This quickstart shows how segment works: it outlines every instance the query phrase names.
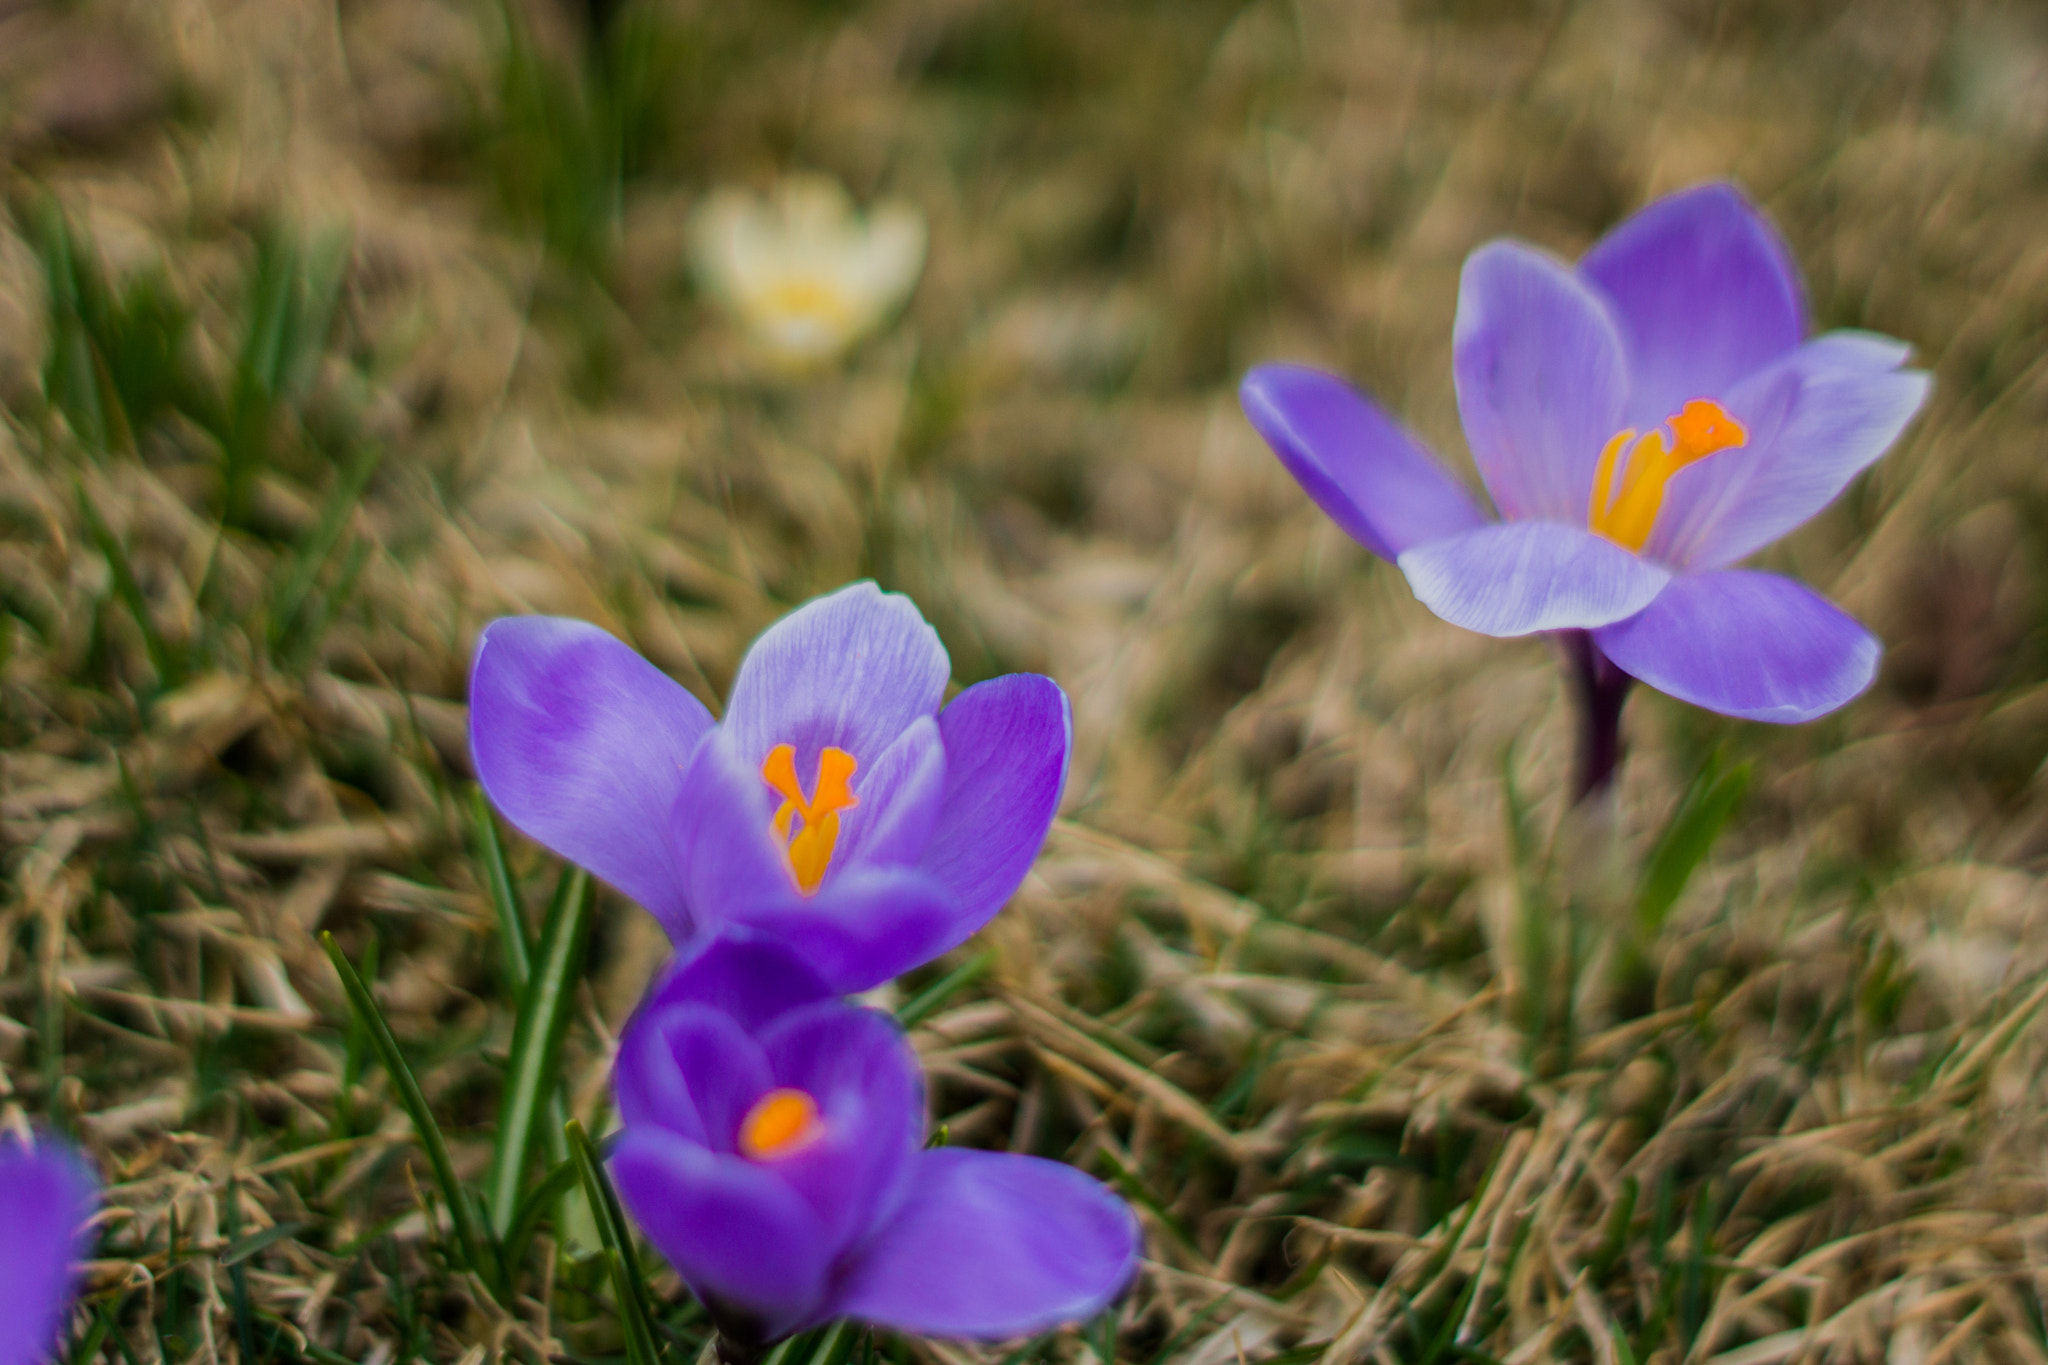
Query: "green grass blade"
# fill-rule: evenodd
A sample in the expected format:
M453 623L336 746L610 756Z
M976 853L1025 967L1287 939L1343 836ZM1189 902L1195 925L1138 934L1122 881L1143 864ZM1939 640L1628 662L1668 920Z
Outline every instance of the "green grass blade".
M329 561L347 529L350 517L383 457L384 447L372 444L362 450L343 473L327 497L315 525L298 547L289 570L279 582L270 604L267 625L270 646L274 652L282 646L302 614L319 573Z
M1638 927L1646 939L1659 933L1669 912L1746 794L1752 770L1748 762L1723 770L1717 761L1711 759L1695 778L1660 837L1648 861L1641 884L1637 909Z
M88 533L108 564L115 593L134 620L160 687L167 690L182 682L183 670L180 654L159 633L150 614L148 604L124 547L99 514L81 482L74 482L75 497Z
M950 998L985 974L994 965L995 957L993 950L984 950L908 1001L896 1011L898 1023L908 1030L943 1007Z
M448 1204L461 1257L470 1268L483 1274L492 1268L482 1255L485 1244L477 1226L467 1192L457 1179L445 1141L418 1082L401 1055L396 1040L370 992L329 933L323 932L320 940L341 981L352 1010L384 1064L433 1169Z
M579 1170L573 1158L565 1158L550 1167L539 1183L523 1199L509 1231L501 1238L507 1267L516 1267L524 1260L528 1247L548 1209L576 1186L580 1178Z
M523 996L531 973L532 950L524 920L511 884L510 874L489 801L480 786L471 792L472 823L475 841L475 853L483 873L485 888L498 920L507 973L513 990Z
M572 1119L566 1127L572 1153L589 1202L596 1215L600 1239L612 1276L627 1339L630 1365L657 1365L658 1354L640 1266L630 1232L596 1150L580 1124Z
M503 1237L516 1220L529 1148L547 1098L552 1092L560 1049L567 1028L574 989L580 977L594 899L591 879L582 869L565 873L544 926L538 954L515 1026L504 1095L501 1103L489 1192L489 1208L494 1231Z

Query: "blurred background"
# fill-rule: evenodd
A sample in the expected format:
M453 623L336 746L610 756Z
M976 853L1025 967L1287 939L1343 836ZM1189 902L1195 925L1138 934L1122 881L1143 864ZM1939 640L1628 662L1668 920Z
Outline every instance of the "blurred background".
M1777 0L503 0L0 0L0 847L0 1037L8 1119L75 1131L105 1173L111 1199L74 1359L617 1359L617 1308L562 1215L512 1291L486 1293L446 1255L426 1168L314 934L331 930L370 981L467 1179L483 1166L515 1010L468 790L463 687L476 630L506 612L574 614L625 637L715 708L751 636L798 601L861 576L910 594L943 635L959 684L1018 669L1050 673L1072 697L1077 741L1064 818L1016 906L889 1004L946 986L912 1015L951 1141L1059 1156L1117 1184L1142 1211L1152 1262L1111 1318L1025 1349L1068 1361L2044 1360L2041 1109L2048 672L2044 339L2048 332L2048 14L2030 3ZM1239 415L1234 386L1251 364L1297 359L1349 375L1466 470L1449 369L1459 264L1478 243L1513 234L1570 257L1653 196L1719 177L1739 182L1778 224L1805 274L1816 328L1866 327L1908 340L1935 393L1901 444L1827 512L1762 557L1832 595L1887 642L1877 687L1833 718L1785 731L1635 696L1612 838L1644 879L1614 920L1572 901L1546 852L1562 817L1572 734L1561 672L1542 641L1488 641L1442 624L1311 506ZM564 1103L602 1133L605 1049L668 948L649 918L603 892L569 1047ZM558 865L506 831L512 897L537 919ZM672 1274L653 1266L672 1360L699 1340ZM864 1351L959 1365L964 1347L863 1339Z

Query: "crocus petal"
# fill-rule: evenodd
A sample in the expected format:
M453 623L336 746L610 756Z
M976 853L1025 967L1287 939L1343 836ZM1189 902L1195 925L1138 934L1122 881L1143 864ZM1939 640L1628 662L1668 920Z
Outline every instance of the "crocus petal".
M668 822L685 766L712 722L706 707L634 651L595 625L563 618L515 617L493 621L480 636L470 681L470 735L479 779L491 800L514 826L563 857L592 871L644 906L678 936L688 931Z
M833 995L800 954L788 947L730 927L721 934L696 940L651 988L638 1014L650 1017L664 1009L683 1004L701 1004L731 1017L742 1030L752 1035L770 1021L794 1009Z
M631 1128L620 1138L608 1162L618 1195L640 1227L696 1293L726 1310L737 1309L758 1321L763 1339L773 1340L816 1316L825 1296L828 1273L841 1248L829 1242L811 1205L772 1171L739 1157L715 1154L658 1128Z
M925 1120L923 1080L917 1058L894 1019L878 1011L826 1000L776 1021L760 1040L776 1083L808 1093L818 1106L820 1137L802 1150L772 1163L777 1173L813 1205L829 1240L842 1246L865 1234L894 1207L913 1157L918 1153Z
M686 899L692 916L701 927L712 930L733 920L733 907L752 901L779 899L796 894L797 882L785 846L775 836L772 821L777 799L762 777L737 754L722 730L702 744L687 769L673 814L673 841L684 873Z
M1775 575L1744 571L1728 571L1678 578L1641 615L1594 632L1597 645L1617 667L1648 685L1686 702L1737 718L1783 723L1804 722L1840 707L1863 691L1874 678L1881 646L1861 625L1803 585Z
M932 839L946 785L946 757L938 724L930 717L920 717L883 751L865 775L857 773L851 787L860 804L842 814L840 834L832 865L847 868L862 862L905 864L917 861Z
M1607 298L1626 347L1631 389L1624 422L1645 431L1679 411L1688 400L1725 394L1736 381L1798 347L1805 334L1805 310L1800 282L1787 248L1767 220L1732 185L1716 183L1660 198L1622 223L1581 259L1578 272Z
M1070 709L1065 693L1050 678L1012 673L963 690L940 714L938 723L947 756L946 783L940 819L920 866L950 891L960 904L962 939L979 927L1015 892L1041 848L1063 793L1071 739Z
M622 1118L629 1127L658 1126L715 1151L731 1152L742 1119L754 1102L774 1084L771 1066L761 1047L730 1017L706 1005L682 1004L636 1019L623 1037L614 1073L614 1087Z
M1899 368L1906 349L1889 338L1839 332L1818 339L1728 390L1724 406L1749 428L1749 443L1703 458L1676 471L1667 487L1664 506L1645 552L1678 567L1719 568L1741 560L1814 516L1892 445L1925 401L1931 382L1926 373Z
M0 1365L29 1365L50 1358L68 1314L75 1287L73 1263L85 1255L90 1242L86 1226L97 1199L97 1185L89 1169L67 1148L47 1140L30 1150L11 1138L0 1141L0 1234L0 1284L5 1284L8 1312L0 1315Z
M1247 417L1316 504L1352 538L1376 554L1391 561L1407 548L1482 525L1486 520L1467 492L1409 433L1371 401L1334 376L1298 365L1270 365L1251 370L1240 387L1240 400Z
M1506 637L1552 630L1594 628L1635 615L1655 599L1672 577L1666 569L1584 529L1552 522L1528 521L1489 526L1404 552L1397 561L1419 600L1445 620L1483 634Z
M938 637L906 596L881 591L872 582L859 582L808 603L778 621L757 639L742 662L721 727L743 758L758 765L776 744L794 745L798 775L808 787L822 747L837 746L869 765L916 719L936 713L950 675L950 662Z
M936 958L974 931L958 902L937 881L920 871L906 868L853 868L833 878L815 897L803 898L792 893L780 900L754 902L737 908L734 918L755 933L798 946L819 976L840 993L862 992Z
M1022 1336L1090 1317L1107 1305L1127 1284L1136 1268L1139 1232L1130 1210L1099 1183L1069 1166L1032 1157L943 1148L919 1155L903 1204L845 1271L827 1311L920 1335L993 1339Z
M1460 414L1475 461L1498 510L1505 519L1541 518L1582 524L1588 515L1594 474L1603 445L1619 430L1629 384L1621 340L1601 298L1565 266L1534 248L1498 240L1474 251L1463 269L1454 332L1454 370Z

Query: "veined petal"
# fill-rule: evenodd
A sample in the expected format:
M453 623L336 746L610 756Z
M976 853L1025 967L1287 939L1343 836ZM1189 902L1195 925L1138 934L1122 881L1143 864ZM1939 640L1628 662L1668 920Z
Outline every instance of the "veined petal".
M792 948L738 929L728 928L716 935L701 937L684 950L650 990L635 1017L650 1017L664 1009L685 1004L704 1005L730 1017L749 1035L784 1013L832 996L833 992Z
M1587 517L1595 469L1603 446L1620 427L1629 384L1622 343L1603 300L1568 268L1540 251L1512 241L1496 241L1474 251L1463 269L1454 334L1454 367L1460 415L1476 464L1499 512L1508 521L1538 518L1582 524Z
M975 927L956 899L932 877L917 869L855 867L833 878L814 897L749 902L733 909L733 918L756 934L792 944L836 992L850 994L866 990L936 958L972 933Z
M1723 450L1678 470L1667 486L1664 509L1645 552L1679 567L1720 568L1743 559L1813 517L1895 442L1927 398L1931 380L1924 372L1899 368L1907 352L1901 344L1873 334L1844 332L1821 337L1733 387L1726 396L1727 410L1750 429L1748 445Z
M772 1171L737 1156L716 1154L658 1128L631 1128L620 1138L608 1162L619 1197L640 1227L695 1293L728 1311L736 1309L758 1321L763 1339L773 1340L815 1318L825 1300L828 1272L842 1248L828 1240L820 1219L807 1201Z
M1523 521L1490 526L1406 551L1397 561L1420 601L1447 621L1484 634L1505 637L1552 630L1593 628L1632 616L1651 603L1672 579L1668 570L1580 527L1545 521Z
M1107 1305L1128 1283L1138 1264L1138 1227L1129 1209L1098 1182L1071 1167L1033 1157L943 1148L919 1155L899 1212L857 1255L833 1294L828 1311L919 1335L990 1340L1023 1336L1090 1317Z
M1640 615L1594 632L1596 644L1617 667L1650 686L1691 704L1734 717L1781 723L1804 722L1836 709L1863 692L1874 678L1881 650L1877 641L1857 622L1801 584L1775 575L1745 571L1725 571L1678 578Z
M623 1035L614 1071L614 1088L622 1119L630 1127L657 1126L714 1151L733 1152L735 1133L748 1108L772 1085L770 1066L760 1047L733 1018L703 1004L683 1004L635 1017Z
M1391 561L1407 548L1486 524L1486 519L1464 488L1404 429L1373 402L1334 376L1298 365L1266 365L1250 371L1240 388L1240 401L1249 420L1312 499L1345 532L1373 553Z
M823 746L838 746L864 764L871 763L916 719L936 713L951 673L944 646L907 596L880 591L873 582L858 582L806 603L768 628L751 646L741 665L721 727L742 758L758 766L776 744L794 744L796 771L808 782Z
M1803 292L1789 252L1773 227L1734 186L1715 182L1658 199L1627 219L1594 246L1579 263L1578 272L1607 299L1626 348L1631 391L1622 425L1648 431L1694 398L1724 395L1738 380L1795 349L1805 337L1806 317Z
M97 1201L97 1183L83 1161L68 1148L46 1139L31 1150L10 1137L0 1140L0 1252L0 1278L9 1311L0 1315L0 1361L7 1365L25 1365L51 1358L71 1305L76 1282L72 1264L85 1256L91 1241L86 1225Z
M1063 793L1071 741L1070 709L1066 695L1049 677L1012 673L963 690L940 714L938 724L946 754L946 788L938 824L919 866L953 894L962 911L957 927L963 940L997 911L1021 883L1040 850Z
M939 820L946 783L947 760L938 723L929 717L920 717L874 760L867 773L857 773L851 786L860 804L842 815L842 830L833 858L834 867L850 867L857 863L914 864L930 843Z
M490 623L479 638L470 681L470 738L479 778L493 803L515 827L558 854L588 869L644 906L676 936L689 931L668 823L685 767L713 721L703 704L627 646L593 624L563 618L511 616Z

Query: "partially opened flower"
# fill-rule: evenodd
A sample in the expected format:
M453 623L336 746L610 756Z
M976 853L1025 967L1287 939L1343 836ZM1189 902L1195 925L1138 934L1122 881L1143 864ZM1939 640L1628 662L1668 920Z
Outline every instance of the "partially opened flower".
M1397 562L1419 599L1447 621L1493 636L1585 631L1573 643L1596 685L1605 669L1726 715L1778 722L1805 721L1847 703L1873 680L1880 646L1858 623L1794 580L1733 567L1817 513L1893 443L1927 396L1928 376L1903 367L1909 348L1878 334L1838 331L1810 339L1802 286L1778 235L1735 188L1717 183L1661 199L1622 223L1573 267L1513 240L1483 245L1465 263L1454 331L1455 383L1466 438L1500 521L1493 520L1392 418L1334 377L1298 366L1263 366L1246 377L1241 395L1248 416L1315 501L1363 546Z
M940 710L951 666L936 634L907 599L862 582L806 604L763 633L742 662L723 721L629 648L592 624L557 618L501 618L482 633L471 677L471 740L479 777L495 805L523 832L638 899L679 941L732 924L795 945L834 991L861 991L938 956L974 933L1019 886L1046 835L1063 787L1071 727L1065 694L1044 676L1010 674L969 687Z
M883 322L906 300L921 271L926 245L924 217L908 203L881 202L863 218L838 183L816 175L794 175L784 178L766 202L737 189L722 189L710 195L693 222L692 253L699 276L768 354L788 364L808 365L834 358Z
M74 1296L76 1278L73 1267L89 1248L86 1225L97 1202L97 1185L89 1170L70 1149L46 1139L31 1149L12 1138L0 1139L0 1279L8 1311L0 1314L0 1365L31 1365L51 1358Z
M925 1102L916 1056L890 1017L829 999L789 1007L792 981L805 981L807 968L787 947L719 940L657 988L623 1034L614 1080L623 1129L609 1163L622 1202L741 1351L843 1316L923 1335L994 1339L1023 1335L1093 1315L1122 1290L1135 1268L1139 1238L1131 1212L1099 1183L1064 1164L1027 1156L956 1149L922 1150Z

